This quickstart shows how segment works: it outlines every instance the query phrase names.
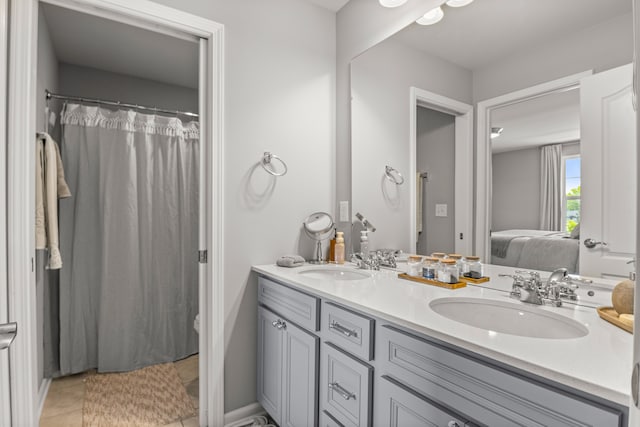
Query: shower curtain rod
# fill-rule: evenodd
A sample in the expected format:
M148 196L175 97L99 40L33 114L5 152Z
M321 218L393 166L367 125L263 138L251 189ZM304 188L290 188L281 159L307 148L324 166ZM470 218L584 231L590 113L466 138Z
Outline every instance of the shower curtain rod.
M175 110L170 110L154 107L148 107L136 104L123 103L118 101L103 100L95 98L79 97L51 93L49 90L45 90L45 95L47 100L53 99L57 99L80 102L90 103L94 103L113 106L158 112L168 114L174 114L197 118L199 117L199 114L190 112Z

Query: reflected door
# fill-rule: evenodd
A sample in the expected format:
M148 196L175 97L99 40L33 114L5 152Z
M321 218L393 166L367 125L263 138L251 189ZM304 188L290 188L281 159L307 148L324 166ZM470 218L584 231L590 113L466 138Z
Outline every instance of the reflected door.
M632 103L632 66L630 64L581 79L581 152L582 200L580 234L582 245L580 249L580 273L585 276L619 278L627 277L629 272L634 270L633 264L626 264L635 258L636 230L636 132L635 115Z

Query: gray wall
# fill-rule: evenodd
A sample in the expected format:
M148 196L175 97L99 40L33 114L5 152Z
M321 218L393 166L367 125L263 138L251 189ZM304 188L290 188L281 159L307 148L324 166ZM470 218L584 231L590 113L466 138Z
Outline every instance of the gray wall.
M534 148L499 153L492 155L492 231L498 231L512 229L540 229L540 188L541 180L540 147ZM580 153L580 142L569 142L562 145L562 156L576 155Z
M409 104L411 86L423 89L464 102L471 103L472 91L470 71L436 57L428 55L390 39L381 43L354 59L351 64L352 109L351 116L352 200L354 212L361 212L376 225L380 224L370 238L372 248L396 248L413 253L415 242L411 242L410 217L410 202L414 195L410 194L408 182L398 187L383 178L385 165L389 165L399 170L404 177L408 177L410 153Z
M435 252L452 253L455 249L454 235L455 231L455 128L455 120L454 116L429 109L418 107L417 112L417 172L429 172L429 180L423 180L423 232L419 234L417 249L417 253L426 255ZM448 204L447 217L435 217L435 204Z
M198 91L194 89L167 84L121 74L113 73L82 66L59 63L59 82L60 92L66 95L90 97L136 104L173 110L177 109L198 113Z
M333 212L335 197L335 103L336 41L335 13L300 0L190 0L155 0L160 3L225 24L225 129L224 284L225 326L226 361L225 366L225 411L231 411L256 401L256 359L257 279L250 269L253 264L273 263L281 254L302 252L304 256L312 255L312 247L300 231L302 220L314 211ZM290 168L286 176L274 179L257 165L264 151L271 151L282 158Z
M497 231L509 229L539 229L540 223L540 148L534 148L500 153L492 155L492 179L493 183L492 200L492 231Z

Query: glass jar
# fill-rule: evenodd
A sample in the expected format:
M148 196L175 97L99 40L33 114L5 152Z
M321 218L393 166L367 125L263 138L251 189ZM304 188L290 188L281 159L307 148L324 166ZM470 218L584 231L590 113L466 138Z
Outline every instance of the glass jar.
M452 259L456 261L456 265L458 269L459 275L462 274L463 266L463 258L461 254L457 254L453 253L454 254L448 254L447 257L448 259Z
M483 269L482 265L478 256L466 256L465 260L467 272L462 273L467 277L478 279L483 277Z
M453 284L459 282L459 273L457 265L455 260L451 259L445 259L440 261L440 267L438 270L438 281L444 283Z
M446 254L444 253L439 252L435 252L431 254L431 257L435 258L439 260L441 260L446 258Z
M422 270L423 262L421 256L408 256L407 261L408 268L407 275L414 276L419 277L423 275Z
M426 257L423 262L422 273L422 277L426 279L432 280L436 280L436 273L438 266L438 259L433 257Z

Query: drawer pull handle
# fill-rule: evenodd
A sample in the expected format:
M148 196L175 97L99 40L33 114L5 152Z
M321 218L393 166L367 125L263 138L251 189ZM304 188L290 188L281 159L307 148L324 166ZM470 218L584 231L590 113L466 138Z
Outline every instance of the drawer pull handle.
M357 331L353 330L351 330L341 325L337 322L336 321L332 321L329 326L330 329L333 329L339 332L348 337L357 337Z
M280 319L276 320L278 321L273 321L271 325L280 330L281 329L286 329L286 322L285 322Z
M329 384L329 388L334 391L338 393L340 396L346 400L355 399L356 397L355 393L350 392L341 386L336 382L334 382Z

